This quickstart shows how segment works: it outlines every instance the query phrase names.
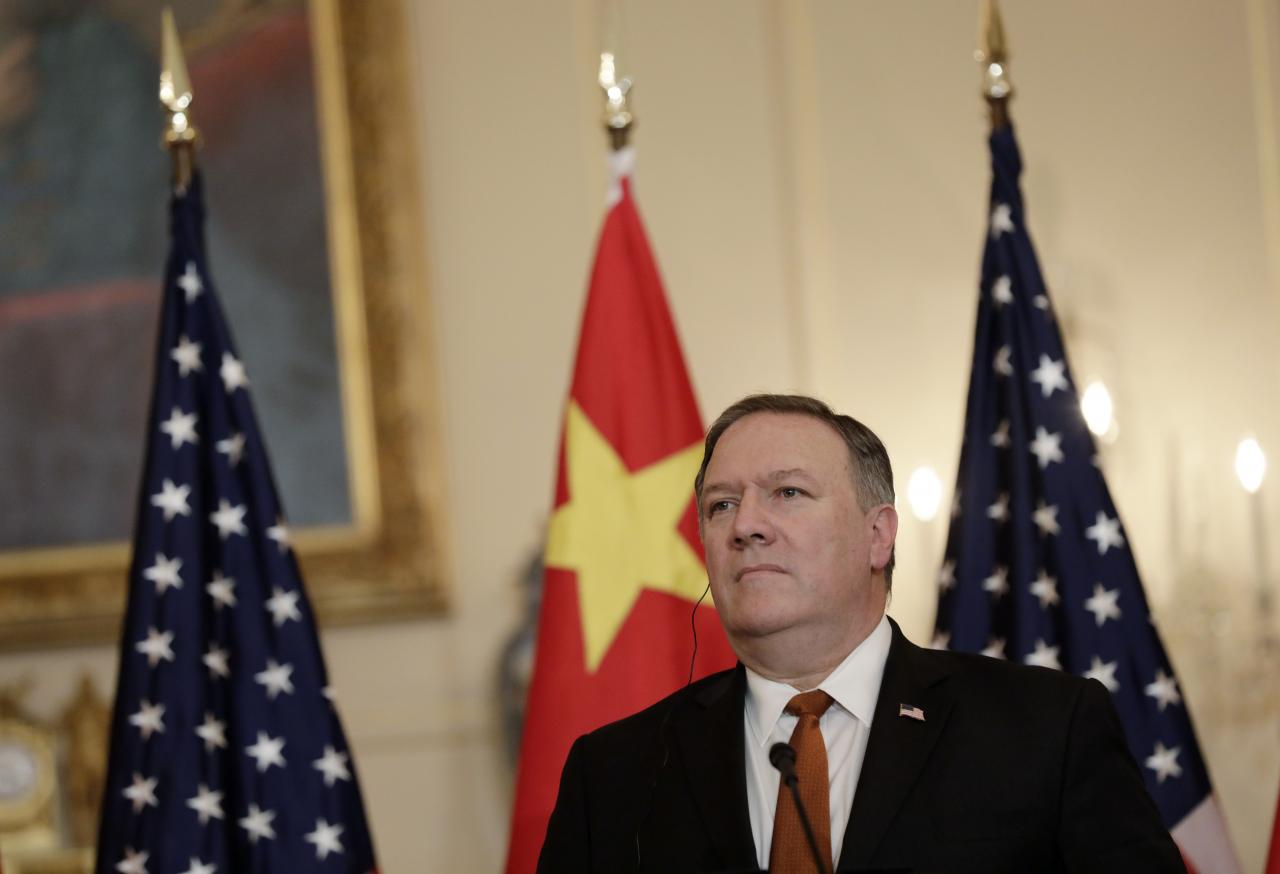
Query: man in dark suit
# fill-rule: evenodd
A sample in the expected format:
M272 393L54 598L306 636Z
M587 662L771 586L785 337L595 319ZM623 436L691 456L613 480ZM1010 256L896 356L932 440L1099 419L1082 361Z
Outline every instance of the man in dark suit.
M913 646L886 615L897 527L890 462L881 441L863 425L807 397L762 395L735 403L711 426L695 488L711 588L724 629L741 663L735 669L703 679L640 713L579 738L568 757L539 865L539 871L735 871L1098 872L1181 872L1185 869L1130 756L1106 689L1096 681L971 655L929 651ZM795 748L799 793L815 839L808 841L795 803L768 754L781 741Z

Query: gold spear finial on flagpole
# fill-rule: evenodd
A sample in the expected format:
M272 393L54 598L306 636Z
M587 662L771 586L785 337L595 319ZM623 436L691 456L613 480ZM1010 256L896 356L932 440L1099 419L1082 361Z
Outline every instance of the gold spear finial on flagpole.
M996 0L982 0L980 15L979 42L980 47L975 53L975 59L984 66L983 94L990 108L992 130L1008 125L1007 101L1013 96L1013 87L1008 75L1008 54L1003 25Z
M174 185L179 190L185 190L194 170L194 151L198 138L198 131L191 123L189 108L194 98L171 7L165 7L162 12L162 42L159 98L170 117L163 139L172 156Z
M604 124L609 135L612 148L616 151L625 147L628 143L634 119L629 106L629 92L633 84L629 77L618 78L614 55L605 51L601 56L598 81L605 94Z

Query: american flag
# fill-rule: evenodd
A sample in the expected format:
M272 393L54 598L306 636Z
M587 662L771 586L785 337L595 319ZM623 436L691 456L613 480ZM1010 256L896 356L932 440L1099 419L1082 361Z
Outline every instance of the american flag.
M175 191L171 204L171 249L166 269L146 455L140 494L96 868L97 874L279 874L289 871L367 874L376 864L352 760L331 696L316 630L250 398L251 386L219 306L205 256L201 183L197 175L185 191Z
M1061 337L1027 228L1019 181L1022 162L1011 125L990 135L993 175L965 429L946 551L940 577L934 645L1066 671L1098 680L1111 692L1131 749L1164 820L1189 863L1204 874L1239 870L1176 677L1153 622L1128 540L1108 490L1091 435L1085 423Z

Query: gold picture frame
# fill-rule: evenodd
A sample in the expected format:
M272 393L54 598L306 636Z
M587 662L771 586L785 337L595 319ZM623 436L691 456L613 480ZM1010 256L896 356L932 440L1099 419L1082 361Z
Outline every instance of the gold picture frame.
M414 119L402 0L310 0L309 7L320 120L331 259L353 524L341 527L304 529L293 535L312 603L322 623L338 624L441 614L447 610L436 512L436 484L440 481L424 278L421 206L418 197ZM119 543L0 553L0 649L116 640L125 603L130 544ZM199 94L193 118L199 123Z

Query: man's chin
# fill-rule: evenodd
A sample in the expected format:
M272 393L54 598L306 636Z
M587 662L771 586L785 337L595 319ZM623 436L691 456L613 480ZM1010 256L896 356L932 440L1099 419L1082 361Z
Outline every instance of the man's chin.
M726 630L731 641L740 640L747 645L767 640L774 637L797 629L798 617L791 615L764 614L736 617L731 627L726 624Z

